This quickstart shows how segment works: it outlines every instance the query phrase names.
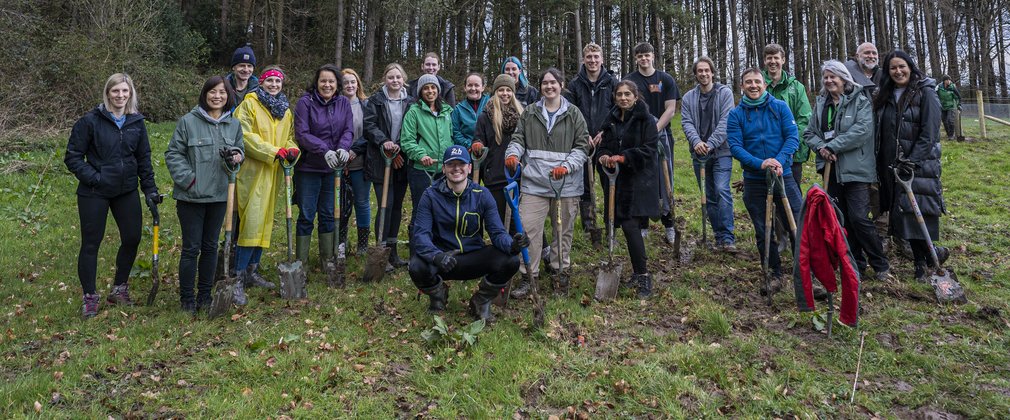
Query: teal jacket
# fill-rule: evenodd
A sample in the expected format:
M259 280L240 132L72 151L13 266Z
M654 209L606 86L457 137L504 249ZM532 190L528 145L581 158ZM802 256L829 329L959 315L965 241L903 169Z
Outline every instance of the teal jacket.
M177 200L196 203L226 202L227 197L228 175L219 152L223 148L234 149L244 153L243 135L240 122L227 112L218 120L214 120L201 108L197 106L178 121L176 128L165 153L165 163L174 183L173 196Z
M452 108L443 102L440 112L436 115L426 103L419 101L409 107L404 116L400 133L400 145L403 152L412 162L415 169L436 173L441 172L441 159L445 150L453 145L451 121ZM425 155L435 160L435 164L428 166L422 165L420 161Z
M772 80L766 70L762 70L767 86L767 90L775 98L786 102L793 116L799 133L804 133L812 113L811 106L807 95L805 86L794 77L783 71L779 83L773 85ZM800 163L806 162L809 157L809 149L804 142L800 142L797 151L793 157L793 162Z
M849 92L842 95L834 113L834 119L832 127L833 135L832 139L827 139L822 128L822 118L829 96L820 94L816 99L815 111L809 120L809 124L803 134L803 140L815 153L825 146L837 156L831 172L832 182L843 183L853 182L870 183L877 182L875 146L875 127L872 103L862 92L863 88L857 85ZM818 153L816 160L818 172L823 172L824 160Z
M478 117L483 111L487 103L490 99L490 95L484 94L478 103L476 112L469 102L469 99L465 98L461 101L453 108L452 117L452 128L453 144L460 145L469 148L472 142Z

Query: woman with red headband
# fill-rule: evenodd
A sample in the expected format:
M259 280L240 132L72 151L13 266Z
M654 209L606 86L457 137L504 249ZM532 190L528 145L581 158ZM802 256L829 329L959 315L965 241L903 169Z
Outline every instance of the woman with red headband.
M289 110L289 101L282 91L285 75L278 66L268 66L259 79L261 84L256 90L248 94L234 112L242 127L246 158L239 172L237 182L237 200L240 223L236 257L236 270L240 279L234 293L234 299L237 305L244 305L246 301L244 287L249 286L274 287L273 283L266 281L256 273L263 249L270 246L276 200L283 185L278 172L282 169L277 161L300 154L294 139L293 113Z

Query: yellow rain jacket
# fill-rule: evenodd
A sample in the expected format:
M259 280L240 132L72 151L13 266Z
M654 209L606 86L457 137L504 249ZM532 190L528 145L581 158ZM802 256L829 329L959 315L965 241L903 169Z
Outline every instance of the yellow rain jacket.
M293 117L291 109L286 111L284 117L278 120L271 116L268 108L262 105L255 93L248 93L233 115L241 122L245 147L246 157L237 176L236 194L240 220L238 246L269 248L273 226L275 205L278 196L284 193L285 187L282 166L273 159L280 148L295 148Z

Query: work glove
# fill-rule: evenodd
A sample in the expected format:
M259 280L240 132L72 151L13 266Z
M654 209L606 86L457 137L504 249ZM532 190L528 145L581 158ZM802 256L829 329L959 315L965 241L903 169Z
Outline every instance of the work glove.
M280 160L287 160L287 154L288 152L286 148L279 148L275 155L275 159Z
M400 169L404 164L404 160L402 154L398 154L393 158L392 163L392 167L395 169Z
M457 262L455 256L458 251L450 251L437 254L434 258L433 261L437 268L440 273L447 273L451 271L456 266Z
M327 151L324 155L325 160L328 166L332 169L337 169L345 165L348 159L348 155L346 151L340 149L336 150Z
M242 159L242 155L241 151L235 148L223 147L219 151L220 157L224 160L226 164L232 165L236 164L241 163Z
M515 255L519 254L523 248L527 248L530 242L528 236L524 233L515 233L512 238L512 244L510 248L510 254Z
M625 163L625 157L622 155L614 155L609 159L610 163L615 165L617 164L621 164Z
M906 159L899 159L895 165L899 175L903 179L907 179L913 177L914 171L918 168L918 164L915 163Z
M156 192L146 193L146 202L149 208L152 208L157 205L162 203L163 199L162 195L155 191Z
M555 180L559 180L569 173L568 169L563 166L556 166L551 171L551 175ZM613 162L613 156L610 161Z
M289 148L287 149L286 158L288 162L289 163L293 163L297 160L300 153L300 150L296 148Z
M510 170L515 171L517 168L519 164L519 159L516 155L511 155L505 158L505 166L509 168Z
M471 144L469 151L473 154L478 155L484 150L484 145L479 142L475 142Z

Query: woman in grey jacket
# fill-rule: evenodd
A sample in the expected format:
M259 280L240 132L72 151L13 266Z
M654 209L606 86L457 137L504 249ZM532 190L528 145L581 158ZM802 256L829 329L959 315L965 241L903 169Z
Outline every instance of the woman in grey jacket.
M844 64L836 60L829 60L822 65L822 89L816 100L816 106L803 135L805 143L817 153L816 164L818 172L824 173L825 164L830 163L832 167L824 187L845 213L845 224L850 235L848 241L860 272L864 272L869 264L873 268L877 281L890 279L889 261L883 251L881 241L869 216L869 189L871 184L877 181L874 147L874 121L872 105L867 97L862 94L862 87L856 84Z
M174 183L173 196L177 201L176 207L181 226L183 243L179 266L179 276L181 309L193 313L210 305L217 260L217 242L225 215L228 186L228 173L224 164L240 164L245 156L240 123L230 115L237 96L223 77L215 75L206 81L200 94L199 105L180 119L165 154L165 162ZM199 275L197 291L194 295L194 281L198 271Z

